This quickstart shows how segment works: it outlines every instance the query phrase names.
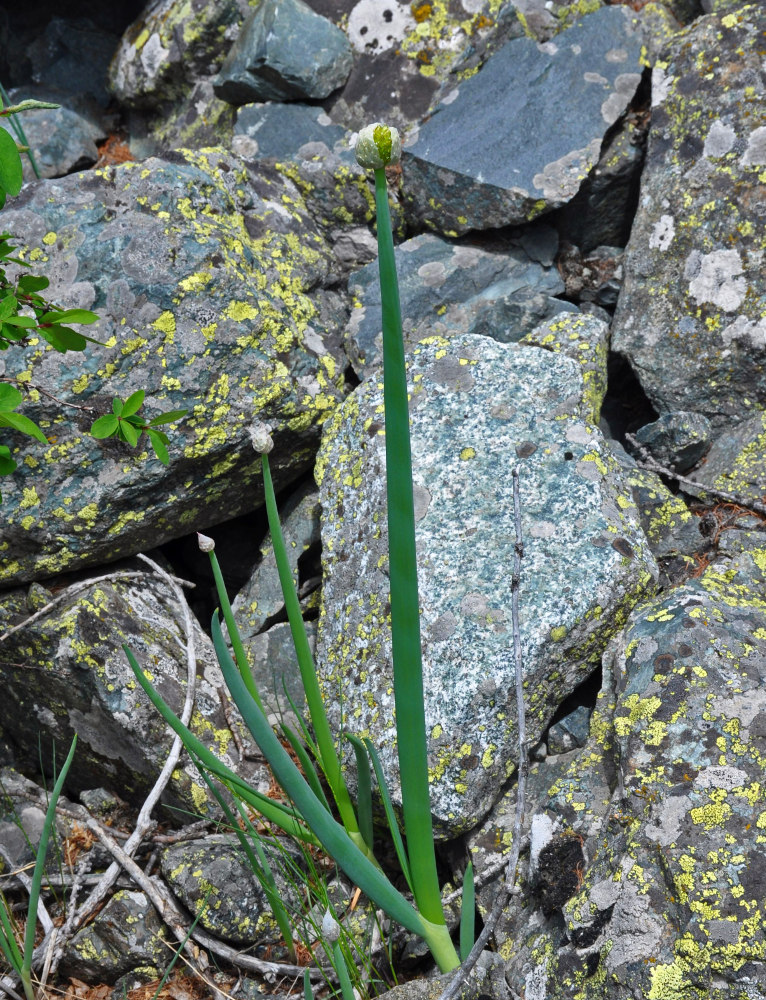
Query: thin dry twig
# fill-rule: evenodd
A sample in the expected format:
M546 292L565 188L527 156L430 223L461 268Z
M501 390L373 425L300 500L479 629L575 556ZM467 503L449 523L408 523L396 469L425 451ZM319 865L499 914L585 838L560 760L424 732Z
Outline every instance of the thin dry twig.
M524 553L519 488L519 467L512 471L515 532L516 538L511 597L515 684L519 759L516 804L511 855L506 868L505 884L501 890L479 936L469 954L451 981L442 993L439 1000L454 1000L470 974L494 931L500 917L514 892L516 873L522 840L522 826L525 808L528 756L523 685L523 662L519 622L519 597L521 562Z
M88 589L99 583L138 578L151 578L152 574L141 571L129 571L125 570L111 573L76 582L63 590L44 606L0 635L0 642L4 641L16 632L26 627L47 614L59 604L75 594ZM194 583L173 577L168 577L177 585L189 588L195 588Z
M626 433L625 438L637 451L641 457L636 463L640 468L662 475L690 488L695 496L699 494L707 494L711 497L738 505L766 517L766 504L758 500L744 498L736 494L723 491L683 476L656 461L642 444L631 433Z
M148 564L156 574L171 587L182 611L186 640L187 680L185 701L180 717L183 724L188 725L193 711L196 681L196 662L192 616L184 594L178 581L147 556L139 554L138 558ZM168 756L160 774L140 810L134 831L125 843L124 852L129 856L134 853L145 836L154 825L151 814L178 763L183 747L180 737L175 736ZM74 921L75 927L79 928L88 916L100 905L119 875L120 865L114 861L103 875L101 881L81 906Z

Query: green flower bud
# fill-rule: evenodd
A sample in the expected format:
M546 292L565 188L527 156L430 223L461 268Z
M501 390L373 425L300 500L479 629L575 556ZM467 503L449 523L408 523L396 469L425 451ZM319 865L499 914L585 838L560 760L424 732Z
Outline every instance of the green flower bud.
M397 129L377 122L364 128L359 132L355 149L356 160L365 169L379 169L389 165L398 163L401 155L401 140Z

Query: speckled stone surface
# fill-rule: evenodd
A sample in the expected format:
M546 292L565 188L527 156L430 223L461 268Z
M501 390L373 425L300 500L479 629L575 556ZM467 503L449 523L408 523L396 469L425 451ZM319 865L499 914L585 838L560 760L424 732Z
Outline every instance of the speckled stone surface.
M336 261L294 184L271 165L254 166L220 150L205 150L123 165L28 187L5 213L5 224L26 241L28 259L51 279L50 298L66 307L93 307L102 319L87 331L107 345L64 356L40 348L6 353L6 375L17 374L69 403L95 408L91 415L54 404L31 389L25 411L50 435L47 448L27 438L14 441L20 470L3 487L0 579L7 584L127 555L255 508L262 495L259 458L253 450L247 430L255 419L272 425L277 445L273 469L280 489L311 464L320 424L342 395L344 361L339 339L347 311L337 292L324 290ZM110 409L113 394L124 398L137 389L149 390L144 413L187 407L191 413L173 431L170 467L163 467L146 448L96 441L87 432L95 416Z
M325 98L345 83L353 65L352 49L346 34L329 20L318 15L302 0L261 0L246 19L213 84L217 97L236 105L267 100L281 101Z
M42 744L44 759L49 759L51 740L59 747L68 747L76 731L79 745L68 775L71 789L105 787L133 802L142 802L164 765L174 736L137 684L122 647L127 644L163 698L178 715L183 707L187 678L185 627L179 605L168 585L146 573L137 579L114 580L95 584L66 598L57 607L3 641L0 675L6 693L0 704L0 726L14 753L18 768L36 771ZM210 639L194 621L192 631L198 676L191 730L227 764L264 790L269 786L265 768L253 761L241 760L218 693L225 686ZM193 764L186 757L174 772L162 800L166 806L218 816L218 809ZM8 590L0 603L0 632L26 619L31 611L25 590Z
M606 818L592 831L578 893L562 906L567 930L533 927L524 945L508 943L510 983L518 984L533 976L546 985L542 995L554 1000L572 997L631 1000L638 995L655 1000L698 1000L761 997L766 987L763 904L766 893L766 799L763 788L765 720L766 558L762 535L741 533L737 553L712 565L701 578L636 608L622 634L604 657L605 682L591 729L591 742L568 778L553 785L547 814L578 826L580 816L589 809L589 774L605 773L613 800Z
M608 639L640 596L651 590L656 567L639 526L631 495L600 432L586 422L583 381L578 366L568 358L536 348L499 344L486 338L470 336L422 343L414 350L409 374L414 391L411 406L427 724L430 740L434 813L441 835L469 830L491 806L514 767L515 728L509 570L514 544L511 470L519 463L525 547L520 601L530 739L537 739L561 700L594 668ZM317 659L333 725L340 726L339 703L343 703L346 729L371 737L381 753L394 797L398 796L388 633L382 386L374 376L357 389L326 426L317 472L321 494L324 580Z
M685 474L700 463L710 448L711 440L711 423L703 414L685 411L661 415L657 420L643 426L635 432L636 439L659 464Z
M517 341L541 321L558 312L576 310L575 306L554 297L564 292L564 284L553 263L557 245L556 232L548 227L541 227L536 239L533 231L494 253L469 244L453 243L431 234L417 236L395 247L406 350L425 337L437 335L448 338L467 333L485 335L502 342ZM378 264L376 260L349 277L349 289L353 296L351 313L345 347L360 379L382 362L381 298Z
M764 364L766 289L763 282L764 216L766 201L766 109L762 73L762 45L766 8L754 3L697 20L673 42L668 57L654 68L650 138L638 212L625 259L625 279L615 318L612 347L628 358L653 406L661 414L685 409L708 415L715 430L757 414L766 404L766 368Z
M766 409L734 427L729 428L718 435L706 457L704 464L694 472L691 478L703 484L750 499L756 499L766 494Z
M598 159L604 134L625 110L641 80L640 38L632 29L629 15L622 7L608 7L596 11L543 46L528 38L514 39L490 57L478 74L466 80L446 96L403 154L406 197L413 219L448 235L528 221L571 200ZM569 109L564 117L558 111L563 104ZM579 96L575 106L571 100L572 92Z

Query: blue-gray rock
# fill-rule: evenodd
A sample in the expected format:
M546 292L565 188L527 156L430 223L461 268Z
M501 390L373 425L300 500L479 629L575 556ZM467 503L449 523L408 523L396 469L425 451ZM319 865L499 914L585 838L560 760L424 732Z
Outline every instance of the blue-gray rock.
M105 108L111 100L107 85L107 74L110 61L119 41L118 36L96 25L88 18L75 18L54 16L26 50L26 54L33 66L32 78L35 84L48 88L55 88L69 94L77 100L90 99L96 102L101 108Z
M588 738L589 731L590 709L586 706L580 706L550 727L547 739L548 753L553 754L559 754L566 753L584 746Z
M454 835L472 828L491 806L515 765L515 714L512 703L511 568L515 543L511 471L519 464L525 545L521 602L521 627L527 690L533 692L528 709L529 740L538 740L559 704L596 665L606 642L634 602L651 587L657 570L638 524L635 508L605 441L588 420L580 367L561 354L464 335L450 341L437 337L414 348L410 364L413 451L426 704L434 815L441 835ZM361 385L326 424L317 469L323 513L323 583L317 661L332 723L347 730L370 735L381 754L393 798L399 798L391 683L382 395L376 376Z
M214 83L215 95L232 104L239 105L260 101L279 101L325 98L345 83L353 66L353 56L351 46L344 32L327 19L314 13L303 0L262 0L245 22Z
M235 140L235 151L244 156L287 158L294 156L307 143L321 142L340 155L345 154L350 163L353 153L345 139L347 133L341 126L334 124L321 107L297 103L273 103L247 104L237 110L234 132ZM256 146L246 146L246 140L254 142Z
M763 275L766 144L764 89L755 83L762 71L762 42L766 13L762 4L746 4L731 13L700 18L673 41L664 66L655 67L652 83L652 118L639 207L625 259L625 280L615 316L612 347L628 359L656 412L694 411L709 417L715 431L761 413L766 405L766 368L762 365L766 340L766 286ZM708 65L706 58L714 47L717 59ZM749 94L744 102L734 95Z
M61 962L62 972L87 982L98 983L114 983L118 977L140 967L157 970L157 974L166 967L169 944L166 939L167 931L159 915L143 892L128 890L119 890L90 924L78 932L66 946Z
M699 463L710 449L712 429L710 422L703 414L691 412L674 412L661 415L657 420L643 426L635 432L635 438L650 454L657 462L682 474L687 472Z
M42 178L55 178L93 166L98 158L97 141L105 138L105 129L88 118L66 107L32 111L22 117L25 136ZM29 157L22 155L24 182L34 181L36 176ZM2 126L15 138L12 128L4 118ZM21 90L18 99L23 100L26 95Z
M47 446L7 436L20 460L18 471L3 484L3 522L0 530L1 580L26 580L130 554L256 508L261 499L260 459L253 450L247 429L258 420L272 425L277 445L272 468L283 488L311 466L320 423L342 395L344 360L339 338L346 321L345 305L336 292L325 290L335 261L295 186L271 165L245 162L225 152L209 150L182 153L29 186L5 213L5 224L29 247L37 272L51 277L50 298L66 307L94 307L102 319L88 331L107 346L92 345L85 353L63 356L42 348L6 352L6 377L25 371L29 383L90 411L64 410L44 396L29 395L25 412L44 426L52 439ZM124 399L139 388L147 391L146 414L187 407L191 414L172 431L171 463L166 469L143 446L133 450L113 441L98 442L87 433L95 416L111 408L112 395Z
M596 11L543 46L528 38L515 39L491 56L479 73L463 82L438 105L432 117L418 130L417 139L403 154L405 192L413 219L449 235L527 221L572 199L598 159L605 132L626 109L640 80L640 37L632 31L626 10L613 6Z
M766 494L766 463L763 458L766 453L766 410L721 433L716 437L702 465L689 477L703 485L712 486L719 490L750 500L761 498Z
M178 715L183 708L188 676L187 637L192 642L197 671L195 711L190 727L226 764L257 785L269 787L264 766L242 757L233 740L219 694L224 681L210 640L192 618L189 638L178 601L168 584L147 571L123 575L117 571L111 579L87 583L59 595L60 602L36 620L3 639L0 675L5 695L0 706L0 727L13 750L20 769L34 772L39 768L40 740L67 749L76 732L79 747L71 766L69 779L75 788L103 786L134 803L142 802L165 763L173 741L173 733L138 686L122 647L126 644L149 674L156 689ZM211 815L219 812L193 764L187 760L176 768L161 801L167 807ZM29 615L25 590L6 591L0 604L0 632L22 623ZM244 727L234 708L233 724Z
M555 313L576 310L575 306L554 297L564 291L564 285L551 259L556 249L551 253L546 266L538 262L518 240L501 251L491 251L467 244L452 243L434 235L424 234L402 243L395 248L406 349L428 336L454 337L466 333L483 335L501 342L518 341L535 326ZM345 348L360 378L382 361L381 295L377 260L349 278L349 289L354 297ZM556 233L544 226L545 232L537 235L540 243L547 239L555 249Z

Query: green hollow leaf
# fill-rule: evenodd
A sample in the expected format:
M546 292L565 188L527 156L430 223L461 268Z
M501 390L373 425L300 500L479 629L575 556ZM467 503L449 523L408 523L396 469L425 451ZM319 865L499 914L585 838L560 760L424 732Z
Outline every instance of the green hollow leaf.
M112 414L107 414L100 417L92 424L90 434L97 439L103 439L111 436L118 430L118 418Z
M468 862L463 881L460 926L460 934L459 955L461 962L465 961L475 942L475 897L474 876L472 863Z
M0 411L14 410L22 401L22 393L14 386L7 383L0 383Z
M6 193L14 197L20 192L23 182L23 176L21 158L15 141L6 129L0 128L0 184Z
M372 791L369 759L365 745L357 736L347 733L346 737L352 745L355 753L357 772L357 814L360 832L366 844L372 849L374 840L373 831L372 800Z
M127 417L137 413L143 403L145 396L145 390L138 390L129 396L127 400L124 402L121 414L123 417Z
M155 417L148 422L148 426L152 427L178 420L188 414L189 410L187 409L181 409L166 412Z
M400 866L409 887L412 892L412 879L410 871L410 865L393 806L390 794L382 768L379 756L374 746L369 738L365 737L363 741L373 765L389 829Z
M35 438L42 443L48 444L48 440L38 426L30 419L24 415L9 411L0 412L0 426L6 426Z
M9 915L12 911L4 896L0 893L0 947L9 965L20 975L23 964L23 957L16 941L15 930L11 922Z
M298 759L307 781L317 797L324 805L328 812L332 811L323 790L314 766L308 753L298 736L289 726L282 724L281 728L284 735Z
M153 449L157 458L166 466L169 464L169 454L166 445L166 437L146 426L146 431Z

